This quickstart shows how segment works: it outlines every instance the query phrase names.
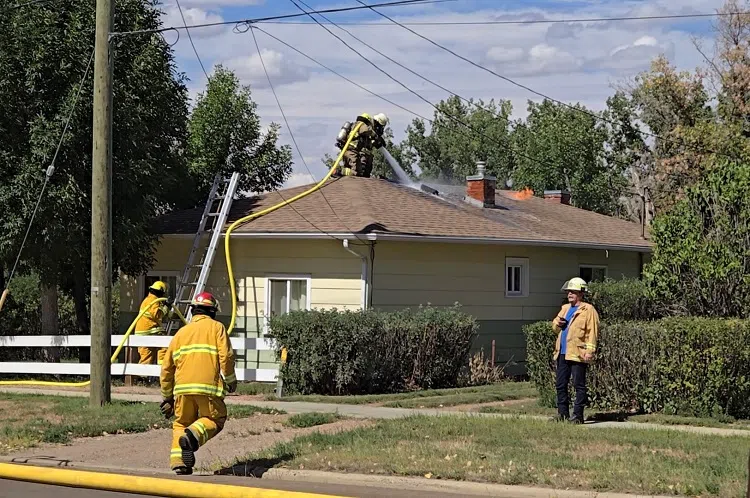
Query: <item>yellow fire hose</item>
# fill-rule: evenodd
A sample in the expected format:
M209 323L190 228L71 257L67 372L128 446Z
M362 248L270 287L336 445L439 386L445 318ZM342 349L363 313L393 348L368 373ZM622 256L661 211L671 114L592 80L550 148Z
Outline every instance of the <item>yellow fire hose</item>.
M237 314L237 292L235 286L235 282L231 260L230 247L230 236L233 230L242 224L270 213L274 211L306 196L320 189L333 173L337 167L352 140L362 123L363 122L357 122L340 153L336 159L333 166L326 176L317 184L308 190L268 208L241 218L232 223L228 228L225 235L225 255L230 288L232 299L232 313L230 323L226 333L230 335L235 325Z
M29 380L31 381L0 381L0 385L23 385L46 386L81 387L85 387L90 384L90 380L82 382L73 383ZM135 318L126 332L111 358L111 364L115 362L124 345L134 329L137 322L148 310L152 306L148 306L141 310L137 317ZM183 323L187 323L184 317L177 308L173 305L172 310L176 313ZM151 304L167 301L167 298L159 298L151 302Z
M34 466L0 463L0 479L5 479L79 488L84 488L152 496L183 498L334 498L330 495L277 490L197 482L193 480L182 480L135 476L75 470L67 470Z

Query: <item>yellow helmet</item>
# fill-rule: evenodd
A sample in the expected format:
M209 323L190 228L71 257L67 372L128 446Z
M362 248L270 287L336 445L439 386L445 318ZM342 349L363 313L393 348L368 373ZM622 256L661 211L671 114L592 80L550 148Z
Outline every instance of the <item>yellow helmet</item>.
M372 122L372 118L370 114L366 113L361 113L358 117L366 120Z
M149 290L151 290L159 292L166 292L167 288L167 284L165 282L161 281L155 281L149 288Z
M574 291L585 292L587 289L587 285L586 281L578 277L574 277L569 280L565 283L561 289L561 291L565 292L570 291Z

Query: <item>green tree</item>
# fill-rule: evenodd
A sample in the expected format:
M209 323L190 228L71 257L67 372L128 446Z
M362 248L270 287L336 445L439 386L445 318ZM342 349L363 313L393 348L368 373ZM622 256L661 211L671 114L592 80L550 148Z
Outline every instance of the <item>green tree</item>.
M572 204L581 208L607 214L614 214L624 183L622 168L618 163L608 163L604 147L608 131L597 124L597 118L584 107L577 104L575 109L546 100L541 103L529 102L528 108L529 114L525 122L517 122L513 136L513 148L516 166L512 176L515 188L529 187L536 192L562 189L570 191Z
M750 301L746 298L750 292L750 198L747 193L750 188L750 167L747 162L719 159L710 172L694 185L688 188L684 197L668 212L656 218L651 230L656 247L651 261L646 267L644 275L653 296L673 313L709 316L747 318L750 314Z
M11 10L0 15L5 20L0 71L10 84L0 84L3 126L13 130L11 137L0 142L0 205L4 212L0 234L0 253L5 261L15 257L41 187L45 169L54 154L67 114L74 110L70 128L63 141L54 176L50 180L23 254L26 270L35 270L45 288L59 286L75 296L79 332L88 331L87 303L90 250L90 202L93 70L83 84L81 99L74 109L73 101L94 47L95 5L91 2L61 0ZM139 35L114 38L113 165L113 269L136 275L150 268L158 238L149 228L155 214L171 209L181 203L183 181L188 172L181 150L186 142L187 120L187 93L182 76L175 73L173 51L160 36ZM161 28L160 14L151 0L118 0L114 30L119 31Z
M511 102L502 100L486 103L481 100L474 102L471 98L468 105L455 95L437 104L431 128L428 132L426 123L416 118L406 129L406 137L402 144L402 164L419 167L422 171L421 177L453 182L464 182L466 176L476 174L476 161L486 161L488 173L496 175L502 184L513 169L513 158L510 148L510 135L509 118L512 111Z
M257 104L252 100L249 86L242 86L233 72L219 65L209 79L206 90L198 96L194 110L190 118L188 150L191 177L195 185L193 202L205 202L215 175L220 172L227 175L234 171L242 172L239 191L247 193L274 190L282 186L292 170L292 155L290 145L278 146L280 125L272 122L266 133L262 133L260 117L257 112Z

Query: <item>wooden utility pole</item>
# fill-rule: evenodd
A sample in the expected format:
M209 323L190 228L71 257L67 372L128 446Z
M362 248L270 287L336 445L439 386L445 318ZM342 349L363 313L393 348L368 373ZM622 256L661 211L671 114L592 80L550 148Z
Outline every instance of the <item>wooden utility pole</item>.
M111 398L110 365L111 344L112 234L112 172L111 168L112 148L112 59L110 49L110 36L114 15L114 0L96 0L95 61L94 68L92 184L91 289L91 332L90 405L96 407L109 403Z

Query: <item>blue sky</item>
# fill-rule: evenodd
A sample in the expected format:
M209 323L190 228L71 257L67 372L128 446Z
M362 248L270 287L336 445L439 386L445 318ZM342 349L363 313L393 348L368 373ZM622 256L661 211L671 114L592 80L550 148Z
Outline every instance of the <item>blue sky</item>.
M693 69L703 62L693 43L695 38L711 51L711 19L509 25L420 25L411 28L472 60L556 99L581 103L593 109L602 109L614 86L621 85L646 68L653 57L663 53L681 69ZM263 34L257 34L265 62L307 166L294 150L295 169L288 186L308 183L326 173L321 158L325 153L335 153L334 139L342 122L364 112L388 114L397 140L415 116L366 93ZM709 13L721 6L722 0L458 0L431 4L382 8L383 12L401 22L455 22L501 20L559 19ZM516 118L525 116L527 100L540 100L537 96L469 65L369 11L327 14L335 22L376 22L380 25L347 25L341 26L397 61L465 98L510 99ZM425 117L432 117L434 109L378 71L321 28L302 16L292 24L262 24L263 29L371 90ZM209 72L219 63L236 71L243 83L250 85L264 123L283 122L265 76L250 33L236 34L230 26L192 30L197 50ZM179 0L189 24L287 14L299 11L289 0ZM431 102L436 103L448 94L389 62L332 25L328 27L380 67ZM187 74L192 97L205 87L205 78L184 32L175 46L179 68ZM182 22L173 0L162 0L165 26L181 26ZM357 6L356 0L325 1L303 0L314 9ZM282 142L292 144L287 129L283 127ZM387 0L366 0L370 3L381 3Z

